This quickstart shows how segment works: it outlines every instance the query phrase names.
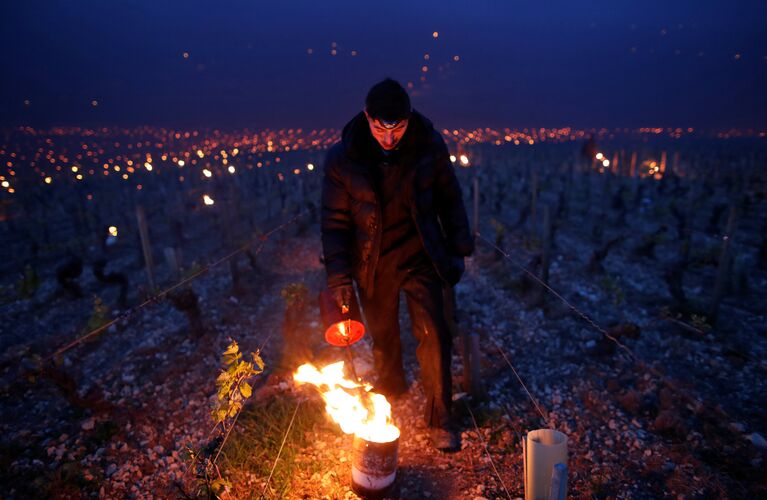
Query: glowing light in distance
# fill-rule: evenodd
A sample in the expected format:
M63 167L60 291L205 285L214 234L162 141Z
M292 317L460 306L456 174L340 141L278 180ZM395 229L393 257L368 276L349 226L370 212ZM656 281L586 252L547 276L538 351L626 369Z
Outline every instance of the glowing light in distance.
M179 167L183 167L185 165L185 161L183 160L178 160L178 165Z
M116 226L109 226L108 231L110 235L115 237L118 235L118 231Z
M207 169L203 169L203 174L205 177L210 178L212 176L212 172L211 171Z
M455 163L457 159L455 155L450 155L450 161L453 163Z
M467 166L469 163L469 158L465 155L460 155L460 161L462 165Z
M145 167L147 171L152 171L153 167L150 162L145 162L144 167Z
M48 176L49 177L45 177L44 182L47 184L51 184L52 180L52 177Z
M310 164L307 164L307 170L311 171L314 170L315 167L314 166L312 163L308 163Z
M602 164L604 167L608 167L610 165L610 161L608 159L604 159L602 162Z
M228 168L228 172L231 174L234 174L236 171L235 167L230 165Z
M203 197L203 200L204 204L209 206L214 204L215 202L209 195L205 194Z
M603 152L602 154L601 152L596 154L596 159L598 160L602 160L604 157Z

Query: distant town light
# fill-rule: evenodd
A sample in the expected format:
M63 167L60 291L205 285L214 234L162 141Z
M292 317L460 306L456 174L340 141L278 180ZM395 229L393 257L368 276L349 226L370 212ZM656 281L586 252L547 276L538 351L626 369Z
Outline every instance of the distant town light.
M215 202L209 195L205 194L203 197L203 200L204 204L209 206L214 204Z

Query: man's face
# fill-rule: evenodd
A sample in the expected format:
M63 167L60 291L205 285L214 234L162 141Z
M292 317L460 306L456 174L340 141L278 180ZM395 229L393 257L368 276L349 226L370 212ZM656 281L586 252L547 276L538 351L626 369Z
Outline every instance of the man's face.
M384 150L393 150L398 144L404 135L408 125L408 120L406 119L400 121L392 128L388 128L380 120L370 117L366 111L365 113L370 129L371 133Z

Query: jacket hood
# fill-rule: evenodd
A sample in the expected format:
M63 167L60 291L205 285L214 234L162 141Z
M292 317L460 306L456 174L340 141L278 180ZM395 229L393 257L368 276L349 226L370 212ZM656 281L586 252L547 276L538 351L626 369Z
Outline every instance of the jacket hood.
M361 160L378 158L383 156L382 149L371 133L364 112L360 112L344 126L341 137L344 150L349 157L354 160ZM433 141L434 129L432 122L414 109L411 114L406 131L402 139L394 151L404 155L409 155L428 145Z

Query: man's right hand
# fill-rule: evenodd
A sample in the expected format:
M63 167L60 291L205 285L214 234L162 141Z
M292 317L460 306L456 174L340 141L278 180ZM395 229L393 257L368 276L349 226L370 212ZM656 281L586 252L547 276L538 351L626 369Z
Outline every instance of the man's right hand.
M349 311L349 308L352 302L352 297L354 293L353 286L349 285L345 285L331 289L331 293L337 304L342 313L345 314Z

